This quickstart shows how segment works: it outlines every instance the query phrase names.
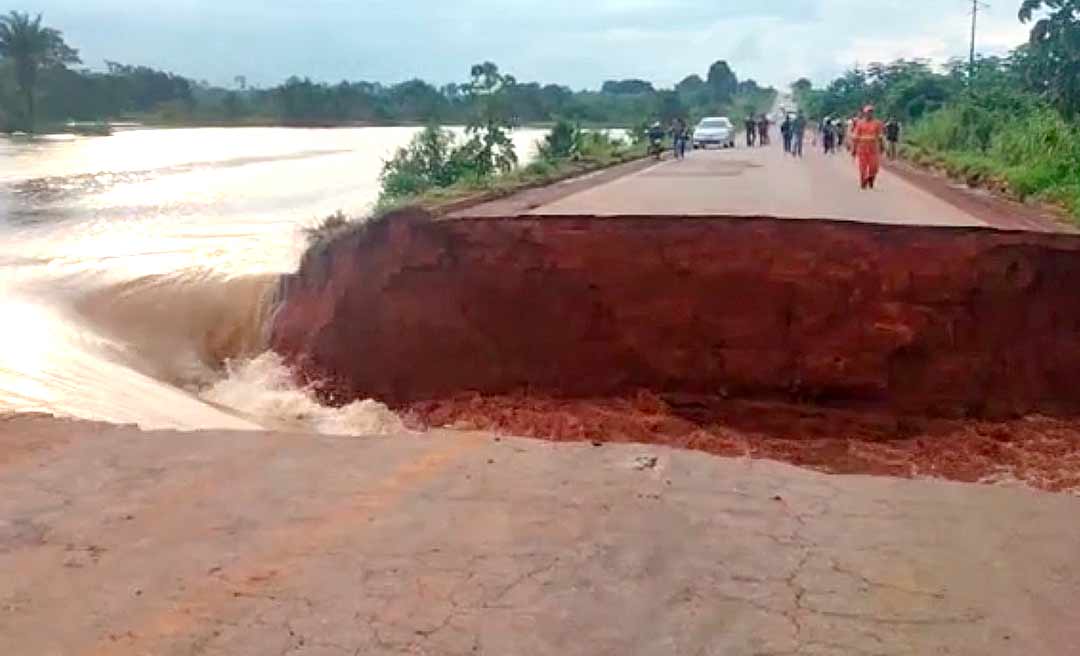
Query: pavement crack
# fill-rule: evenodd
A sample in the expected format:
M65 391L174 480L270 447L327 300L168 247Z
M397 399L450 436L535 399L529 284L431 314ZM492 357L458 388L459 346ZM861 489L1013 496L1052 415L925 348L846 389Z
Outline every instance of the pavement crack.
M930 591L911 588L872 579L861 573L844 567L838 563L834 559L830 558L830 569L835 573L856 579L868 588L878 588L896 591L914 596L921 596L939 600L944 600L946 596L944 592L938 591Z
M828 611L807 607L803 607L806 612L818 616L847 619L876 624L894 626L918 626L922 627L941 626L955 626L978 623L985 620L986 616L980 613L973 613L958 616L934 618L886 617L869 614L838 611Z
M543 565L526 572L517 577L499 591L490 602L485 602L484 607L488 608L500 602L516 588L523 583L538 576L551 571L559 564L560 558L556 556L552 561Z

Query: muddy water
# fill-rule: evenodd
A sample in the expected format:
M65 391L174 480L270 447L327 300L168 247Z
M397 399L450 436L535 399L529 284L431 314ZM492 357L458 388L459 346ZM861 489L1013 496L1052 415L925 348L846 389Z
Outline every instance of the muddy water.
M333 433L371 433L395 427L398 419L377 402L361 402L337 411L319 406L306 391L295 388L276 357L265 352L263 329L279 273L294 270L303 248L303 230L331 212L362 213L376 200L381 163L416 132L411 127L328 130L268 129L132 130L106 138L45 137L33 140L0 139L0 412L37 412L140 425L146 428L304 428ZM542 132L526 130L514 134L519 154L527 160Z

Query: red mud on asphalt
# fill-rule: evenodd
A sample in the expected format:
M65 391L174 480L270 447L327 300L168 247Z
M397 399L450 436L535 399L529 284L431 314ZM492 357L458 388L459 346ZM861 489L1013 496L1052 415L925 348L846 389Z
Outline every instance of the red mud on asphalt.
M463 396L452 399L414 403L402 409L409 422L419 426L479 430L563 442L581 441L654 444L701 451L721 456L776 460L832 474L861 474L913 478L926 477L973 483L1021 483L1044 491L1080 494L1080 421L1036 416L1003 422L897 417L884 414L760 402L732 401L717 399L662 399L647 392L630 399L562 400L524 396Z

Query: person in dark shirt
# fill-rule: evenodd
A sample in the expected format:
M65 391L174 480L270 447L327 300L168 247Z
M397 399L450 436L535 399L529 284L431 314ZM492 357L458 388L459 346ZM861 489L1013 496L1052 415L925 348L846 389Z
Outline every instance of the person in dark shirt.
M785 118L780 127L783 143L785 153L791 153L791 127L792 123L790 115L786 115Z
M671 132L675 159L681 159L685 157L686 150L687 132L686 124L683 119L676 117L672 123Z
M832 117L826 117L821 126L821 138L823 145L825 154L835 154L836 150L836 130Z
M806 119L804 114L800 111L791 123L790 131L791 135L791 155L798 157L803 157L803 149L806 127Z
M747 147L755 147L755 139L757 131L757 126L754 117L751 115L745 119L746 141Z
M769 129L770 123L768 117L764 114L762 114L759 119L758 123L759 139L759 144L762 146L767 146L770 144L769 133Z
M890 160L896 159L897 155L898 144L901 134L901 124L897 121L895 117L890 117L885 126L885 137L887 149L887 154Z

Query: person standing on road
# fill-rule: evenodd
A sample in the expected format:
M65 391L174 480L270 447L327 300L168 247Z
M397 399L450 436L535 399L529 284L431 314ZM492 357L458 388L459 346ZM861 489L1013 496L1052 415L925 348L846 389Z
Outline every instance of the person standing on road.
M792 122L791 129L791 151L792 155L801 158L803 157L803 149L806 127L806 119L803 113L800 111Z
M749 149L755 146L755 139L757 130L757 126L754 118L752 114L747 116L745 121L746 141L746 145Z
M785 153L791 153L792 131L792 121L790 115L786 115L780 127L784 150Z
M827 155L835 153L836 141L836 132L831 117L826 117L823 121L821 127L821 136L824 152Z
M685 158L687 142L687 125L680 116L673 121L671 130L673 142L674 155L675 159L681 159Z
M664 149L663 144L665 133L664 129L659 121L656 121L647 129L646 134L648 141L648 154L654 157L658 160L662 160Z
M836 144L836 134L833 130L833 119L825 117L821 124L821 142L822 148L825 152L825 155L832 155L833 148Z
M890 117L884 127L888 159L895 160L897 156L898 144L901 134L901 123L894 117Z
M880 156L883 149L884 125L874 117L874 107L868 104L863 110L862 117L854 122L851 134L852 152L857 161L860 179L860 185L862 189L873 189L880 167Z
M770 146L769 131L770 122L766 114L761 114L758 122L759 142L760 146Z

